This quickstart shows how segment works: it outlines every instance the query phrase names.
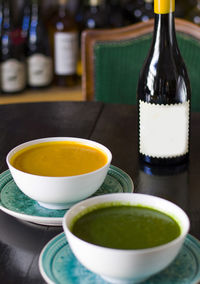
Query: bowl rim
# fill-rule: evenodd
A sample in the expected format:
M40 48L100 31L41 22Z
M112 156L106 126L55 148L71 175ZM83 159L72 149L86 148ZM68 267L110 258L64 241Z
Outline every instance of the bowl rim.
M6 156L6 162L9 168L10 169L14 170L17 172L28 176L35 177L42 179L75 179L79 177L85 177L93 174L103 170L105 168L109 166L112 160L112 154L110 150L107 147L100 143L92 140L83 138L75 137L68 137L62 136L64 137L52 137L40 138L27 141L16 146L10 150ZM20 170L14 167L10 162L11 157L20 150L32 145L38 144L41 143L50 142L53 141L70 141L79 142L83 144L93 146L90 144L92 144L103 151L107 157L108 160L106 164L98 169L84 174L69 176L45 176L28 173Z
M103 251L116 253L129 254L140 254L156 252L171 247L185 238L189 231L190 227L190 222L189 218L184 210L180 207L174 203L166 199L160 197L147 194L138 193L132 192L134 193L113 193L100 196L91 197L82 201L79 202L72 206L65 214L62 220L62 225L66 236L67 238L67 234L71 235L75 239L83 244L90 246ZM79 238L71 232L67 225L67 219L71 213L71 211L76 209L76 207L83 207L82 210L86 209L86 207L84 207L84 203L89 201L91 200L107 198L107 196L111 198L117 196L119 197L118 201L122 201L120 198L120 196L127 196L127 198L131 196L136 196L140 197L151 198L155 200L161 200L169 204L170 204L179 210L183 216L186 222L185 226L185 230L179 223L179 225L181 228L181 232L179 236L173 240L165 244L153 247L142 249L120 249L105 247L98 245L93 244L83 240ZM158 208L152 204L152 209L158 210L159 211L165 214L167 214L167 213ZM109 201L99 202L98 204L111 202L111 200L107 200ZM87 207L92 207L92 205L91 205ZM146 206L145 203L144 206ZM142 206L142 201L141 204Z

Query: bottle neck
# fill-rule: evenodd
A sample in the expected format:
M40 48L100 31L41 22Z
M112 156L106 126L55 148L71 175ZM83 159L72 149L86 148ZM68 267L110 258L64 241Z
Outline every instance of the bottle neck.
M154 34L153 39L154 37L154 41L155 47L157 44L157 48L163 49L172 47L177 44L176 39L175 27L174 16L174 12L170 12L172 13L164 14L155 14L155 21Z
M61 18L65 17L67 13L67 0L59 0L58 5L58 13Z
M175 4L175 0L154 0L155 25L154 28L154 37L153 43L155 47L155 49L159 49L161 51L166 48L170 48L177 45L176 39L175 26L174 18Z
M31 7L31 16L32 20L37 20L39 18L40 10L40 6L38 1L37 0L33 0Z
M4 28L6 28L10 27L12 17L11 16L10 4L9 2L5 2L4 5L3 12L3 16Z

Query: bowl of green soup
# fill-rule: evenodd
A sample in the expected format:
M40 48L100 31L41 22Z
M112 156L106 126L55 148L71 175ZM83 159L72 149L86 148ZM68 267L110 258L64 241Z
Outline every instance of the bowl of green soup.
M106 176L112 159L112 155L108 148L99 143L85 139L69 137L53 137L34 140L22 144L16 147L9 152L6 159L9 168L15 182L19 188L24 194L37 201L41 206L52 209L65 209L70 207L75 203L80 201L90 196L97 191L102 184Z
M176 205L164 199L157 197L143 194L131 193L117 193L90 198L75 205L67 212L63 219L63 227L69 244L74 254L77 258L86 268L99 275L107 281L113 283L139 283L167 267L174 259L177 255L189 230L190 223L188 218L184 211Z

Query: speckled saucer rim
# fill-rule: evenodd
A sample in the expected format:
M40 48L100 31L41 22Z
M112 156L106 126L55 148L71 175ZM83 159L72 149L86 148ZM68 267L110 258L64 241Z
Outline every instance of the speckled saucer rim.
M46 271L45 271L43 262L45 261L44 259L48 254L48 252L51 248L53 246L59 242L63 241L65 237L65 242L66 242L62 247L69 243L67 242L64 231L50 240L43 248L40 254L38 264L40 272L45 281L49 284L64 284L60 282L58 283L56 279L55 279L52 274L51 276L53 279L53 280L48 276L48 272ZM183 246L187 247L196 246L199 251L200 251L200 241L192 235L188 234L184 243ZM189 284L199 284L200 282L200 261L199 264L199 269L196 276L195 275L195 279L189 282L186 283ZM105 280L101 279L102 280L102 284L107 283ZM195 250L196 255L194 256L197 256L197 252ZM51 263L53 260L54 259L51 259ZM174 284L176 284L175 281Z
M62 226L62 218L64 217L47 217L35 216L17 212L7 208L0 202L0 211L1 210L7 214L11 216L15 217L24 221L26 221L41 225L52 226ZM117 173L117 177L118 176L122 178L122 180L126 181L126 186L124 190L124 192L133 192L134 190L134 184L130 176L124 171L116 166L110 165L110 166L109 170L114 173ZM6 184L12 180L13 180L10 170L6 170L0 174L0 200L1 202L1 191ZM1 179L3 179L3 183L1 183ZM66 211L68 210L67 208Z

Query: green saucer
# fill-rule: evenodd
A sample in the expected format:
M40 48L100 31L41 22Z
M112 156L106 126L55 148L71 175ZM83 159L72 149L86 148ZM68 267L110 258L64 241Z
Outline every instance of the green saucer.
M0 174L0 209L8 214L20 219L43 225L58 226L62 226L62 218L67 210L55 210L49 209L42 207L34 200L22 193L15 183L13 179L9 170L8 170ZM104 182L97 192L91 196L94 196L112 193L133 192L133 183L130 177L125 172L120 169L116 167L111 165L109 169L108 173Z
M86 269L76 258L72 252L69 246L64 233L61 233L54 238L45 246L40 255L39 264L40 272L47 283L62 284L109 284L99 276ZM200 242L192 236L188 234L181 250L176 258L166 269L146 280L141 284L197 284L200 279Z

